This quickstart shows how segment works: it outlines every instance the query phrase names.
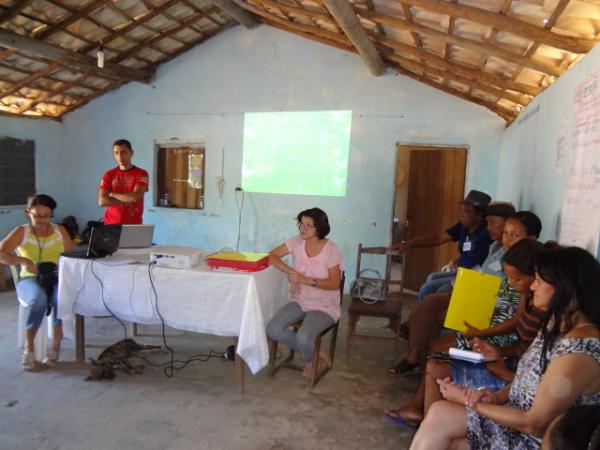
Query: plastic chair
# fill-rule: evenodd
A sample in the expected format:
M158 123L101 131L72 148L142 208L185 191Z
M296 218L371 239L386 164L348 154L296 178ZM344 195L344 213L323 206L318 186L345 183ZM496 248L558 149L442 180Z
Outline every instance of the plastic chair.
M324 376L333 366L336 345L339 325L339 320L325 329L316 337L315 341L314 354L312 362L312 368L310 378L310 387L313 388L322 376ZM291 348L287 358L278 364L276 364L276 360L278 341L268 338L269 348L269 355L270 377L274 376L283 366L295 370L301 370L303 369L291 364L294 358L295 352ZM331 331L329 350L329 357L331 361L331 365L323 368L319 371L319 355L321 347L322 338ZM339 292L340 292L340 305L342 302L345 280L345 275L343 272L342 275ZM302 320L291 325L292 328L297 332L302 325Z
M359 242L358 246L356 275L361 272L361 258L363 254L380 254L386 257L385 277L384 281L385 297L385 301L380 301L369 304L364 302L358 297L352 297L348 310L348 316L346 342L346 359L351 358L352 342L355 339L366 340L394 340L394 360L398 360L400 336L400 326L402 314L402 304L404 269L404 262L402 262L402 267L401 278L397 280L391 280L391 268L392 258L400 259L403 255L396 251L393 252L381 249L381 247L364 247ZM394 335L390 336L373 335L361 333L357 333L357 324L361 316L366 316L386 318L397 325ZM389 285L400 285L400 292L389 292Z
M47 353L48 339L53 339L54 330L52 316L51 314L47 319L42 321L34 339L35 355L36 361L42 361ZM24 348L26 340L26 323L29 309L21 299L18 299L19 303L19 309L17 327L18 325L18 348ZM10 268L15 288L19 281L19 273L17 267L11 264Z

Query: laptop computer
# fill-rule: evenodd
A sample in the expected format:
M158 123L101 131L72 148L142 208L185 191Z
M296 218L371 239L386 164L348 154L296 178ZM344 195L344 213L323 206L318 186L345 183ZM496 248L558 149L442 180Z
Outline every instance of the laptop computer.
M64 252L60 255L65 257L90 259L95 258L103 258L112 254L117 250L121 233L122 225L118 224L112 225L104 225L92 227L89 241L87 249Z
M142 224L138 225L122 225L122 227L119 244L119 248L147 248L152 246L152 241L154 228L154 224Z

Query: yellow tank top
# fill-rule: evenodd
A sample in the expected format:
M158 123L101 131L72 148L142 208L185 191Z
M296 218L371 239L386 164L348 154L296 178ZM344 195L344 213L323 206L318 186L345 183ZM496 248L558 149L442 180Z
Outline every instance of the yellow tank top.
M19 256L27 258L35 263L44 262L52 262L57 264L61 253L65 251L62 235L58 226L54 224L50 224L52 228L52 233L46 237L37 237L32 231L31 226L27 225L23 226L24 230L24 235L20 245L16 248L16 252ZM34 277L36 275L27 271L24 265L21 268L20 277Z

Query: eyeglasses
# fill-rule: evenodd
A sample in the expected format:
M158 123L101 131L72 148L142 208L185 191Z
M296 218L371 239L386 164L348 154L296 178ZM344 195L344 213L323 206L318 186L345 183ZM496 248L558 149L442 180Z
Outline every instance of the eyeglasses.
M308 229L312 229L317 228L313 225L302 223L298 223L298 227L299 229L301 228Z
M52 215L38 215L31 213L29 213L30 216L35 219L48 219L52 217Z

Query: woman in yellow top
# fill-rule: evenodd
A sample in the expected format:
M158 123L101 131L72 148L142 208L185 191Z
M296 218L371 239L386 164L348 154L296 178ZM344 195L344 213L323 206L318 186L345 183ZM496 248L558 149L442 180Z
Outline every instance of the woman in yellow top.
M56 203L48 194L31 195L27 200L26 213L32 224L17 227L4 239L0 242L0 264L21 265L20 280L16 287L18 298L30 308L26 324L27 331L25 349L22 360L22 366L25 371L35 369L34 338L49 305L52 307L54 320L54 339L51 348L43 362L51 366L57 362L62 334L62 323L56 317L57 299L57 266L60 254L65 251L73 250L74 245L64 226L50 223Z

